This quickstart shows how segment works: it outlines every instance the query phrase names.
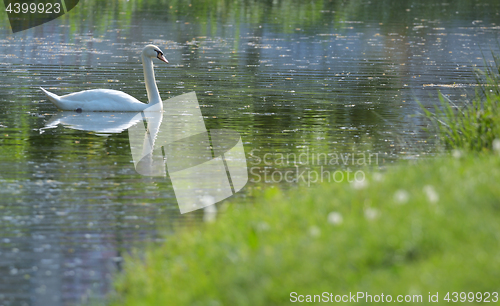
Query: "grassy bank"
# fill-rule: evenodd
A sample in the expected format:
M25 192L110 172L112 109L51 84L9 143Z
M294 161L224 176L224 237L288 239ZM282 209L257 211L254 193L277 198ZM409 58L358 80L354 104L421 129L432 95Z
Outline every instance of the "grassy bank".
M219 215L217 221L181 231L160 247L147 250L143 258L127 258L124 273L119 276L115 284L117 294L110 305L280 305L289 303L291 291L300 294L320 294L327 292L338 294L361 291L374 295L383 293L392 295L421 294L425 303L429 294L439 293L440 302L447 292L500 292L500 188L500 158L495 153L481 156L456 158L445 156L432 161L421 161L413 165L400 164L384 173L368 173L366 184L327 184L309 188L298 188L285 194L274 188L268 190L249 203L234 203L227 205L227 210Z
M425 116L431 124L431 131L436 132L441 142L449 149L457 149L471 151L491 151L495 145L500 149L500 57L493 54L494 64L486 65L486 69L482 71L476 71L477 85L476 93L473 99L459 106L442 95L439 96L440 100L439 104L435 105L434 112L422 107Z

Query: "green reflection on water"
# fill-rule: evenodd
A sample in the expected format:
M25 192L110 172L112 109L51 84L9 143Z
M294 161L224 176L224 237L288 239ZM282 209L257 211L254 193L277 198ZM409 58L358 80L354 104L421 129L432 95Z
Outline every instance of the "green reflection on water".
M175 20L183 22L193 22L200 25L200 31L206 34L215 35L220 27L226 25L232 25L237 26L241 23L264 24L276 24L282 33L292 33L298 29L323 27L332 25L341 29L345 27L345 23L350 21L388 23L401 25L403 29L413 24L416 18L420 20L486 19L498 18L496 14L500 6L499 2L494 0L482 1L460 0L456 1L446 0L437 2L430 0L405 2L392 0L372 1L361 0L343 1L324 0L320 1L278 0L273 1L213 0L172 1L160 0L122 0L108 1L86 0L80 2L77 7L62 17L73 33L81 32L90 27L105 30L130 26L134 19L134 14L139 16L141 11L150 11L157 20ZM0 14L0 23L2 27L9 28L7 14ZM3 2L0 9L4 10Z

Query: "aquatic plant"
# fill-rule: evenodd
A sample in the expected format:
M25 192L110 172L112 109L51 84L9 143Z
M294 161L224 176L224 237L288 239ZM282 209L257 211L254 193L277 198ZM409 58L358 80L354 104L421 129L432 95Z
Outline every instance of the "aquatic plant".
M434 112L432 112L421 105L424 117L428 119L432 130L436 132L441 142L449 149L461 149L475 151L491 150L496 140L500 138L500 57L493 54L494 64L486 66L486 70L476 70L477 84L474 99L467 101L462 105L458 105L439 92L439 104L434 106Z

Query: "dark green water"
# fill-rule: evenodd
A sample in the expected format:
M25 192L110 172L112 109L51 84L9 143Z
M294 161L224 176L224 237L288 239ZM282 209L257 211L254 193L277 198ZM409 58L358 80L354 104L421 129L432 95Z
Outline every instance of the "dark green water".
M251 181L237 196L244 197L248 190L272 183L288 188L297 182L285 182L278 174L296 168L289 156L324 154L336 156L375 154L378 158L367 165L382 168L400 159L412 159L436 152L424 131L417 101L429 107L437 102L437 89L458 102L473 93L473 68L483 66L492 49L498 50L497 34L500 28L500 3L495 1L315 1L304 4L299 1L195 1L182 3L173 1L102 1L82 0L76 8L61 18L41 26L12 35L5 14L0 16L0 305L71 305L84 301L90 295L100 297L108 292L112 274L120 268L123 252L146 241L157 241L159 227L168 231L174 223L184 225L202 221L203 211L180 215L170 180L140 176L134 169L127 132L105 134L72 129L60 125L55 128L43 129L57 110L37 88L43 86L60 95L85 89L104 88L122 90L143 101L147 101L139 54L145 44L154 43L164 51L171 65L155 64L158 87L164 99L196 90L207 129L227 128L240 132L247 155ZM328 165L329 170L356 168L356 161ZM312 169L320 165L309 160L300 164L301 169ZM271 174L265 183L265 172Z

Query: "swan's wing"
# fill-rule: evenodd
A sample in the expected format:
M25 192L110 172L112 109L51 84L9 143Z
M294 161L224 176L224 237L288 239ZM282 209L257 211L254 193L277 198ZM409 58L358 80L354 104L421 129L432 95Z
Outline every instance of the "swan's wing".
M147 107L147 104L141 102L135 98L121 91L105 89L95 89L93 90L89 90L73 93L63 96L61 96L59 101L61 105L64 105L64 110L73 110L80 109L83 111L140 111Z

